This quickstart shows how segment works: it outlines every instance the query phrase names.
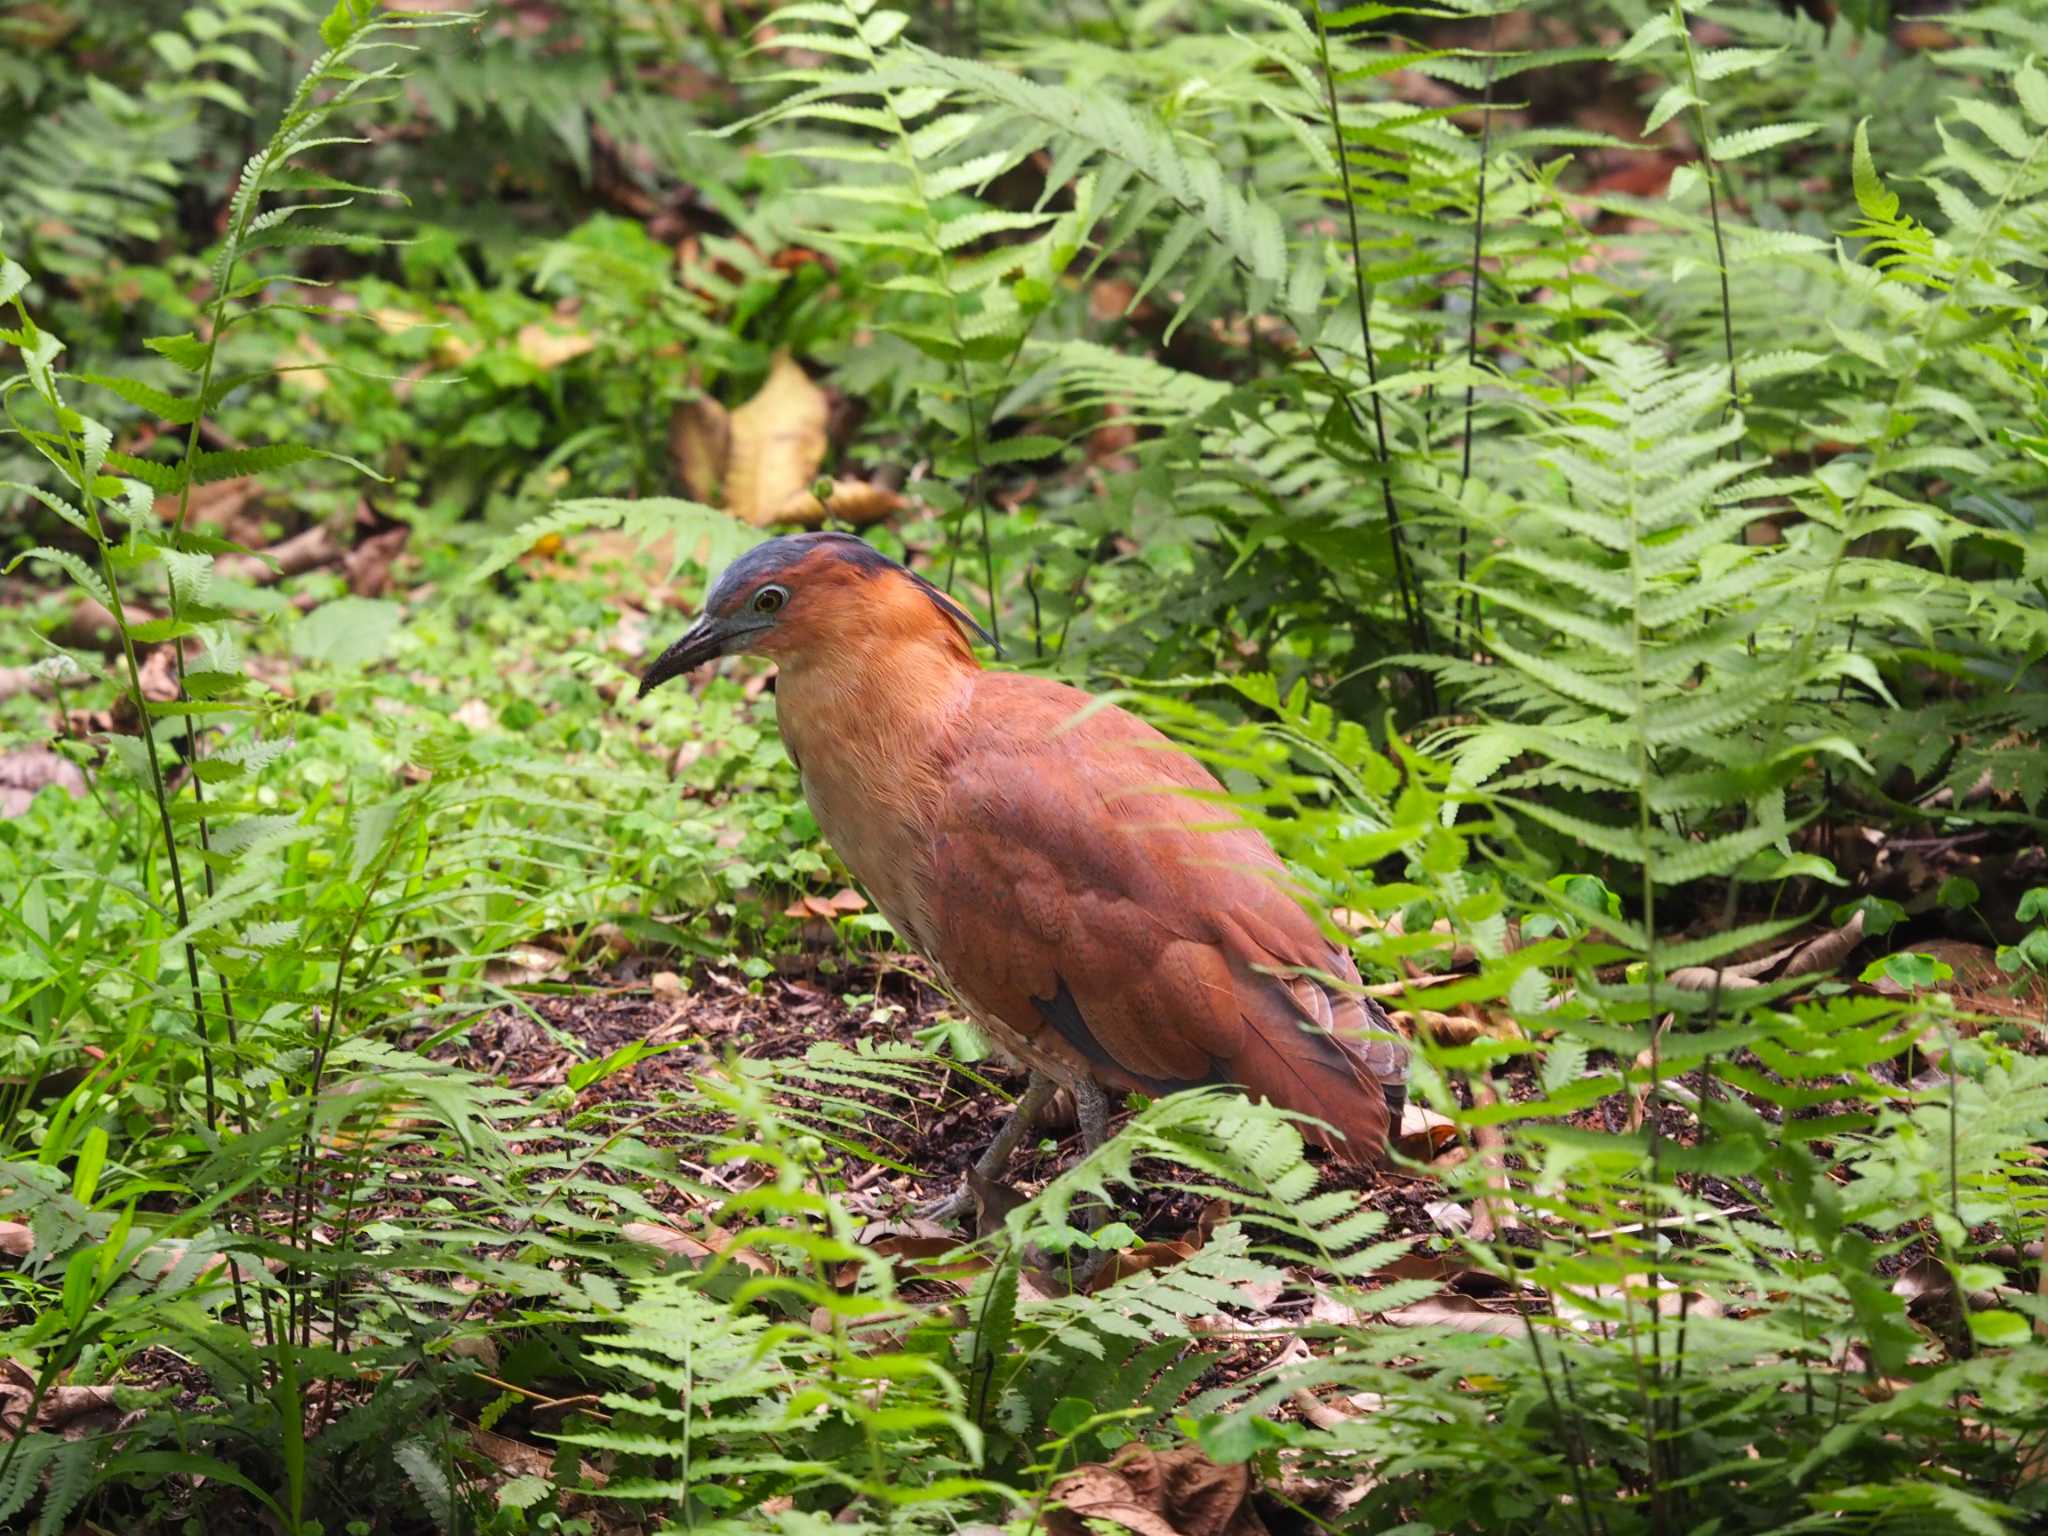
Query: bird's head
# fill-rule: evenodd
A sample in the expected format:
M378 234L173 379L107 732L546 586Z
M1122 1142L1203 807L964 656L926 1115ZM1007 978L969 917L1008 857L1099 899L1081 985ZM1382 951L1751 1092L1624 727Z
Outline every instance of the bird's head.
M700 620L655 660L642 676L639 696L718 657L744 653L765 656L787 665L848 653L867 653L877 641L936 637L973 660L964 630L994 643L965 609L928 581L849 533L821 532L776 537L758 545L730 565L709 593Z

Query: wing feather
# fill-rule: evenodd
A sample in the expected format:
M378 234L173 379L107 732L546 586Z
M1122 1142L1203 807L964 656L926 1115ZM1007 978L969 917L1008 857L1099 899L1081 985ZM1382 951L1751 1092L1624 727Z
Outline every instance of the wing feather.
M1286 869L1258 832L1230 821L1224 807L1176 791L1221 788L1201 766L1126 711L1101 707L1062 730L1089 701L1086 695L1039 679L985 673L949 768L921 880L931 956L971 1007L1032 1050L1116 1086L1157 1093L1207 1082L1229 1082L1333 1125L1350 1157L1376 1158L1387 1136L1387 1104L1363 1046L1368 1035L1393 1032L1375 1004L1293 972L1316 970L1342 983L1357 980L1349 955L1329 942L1288 889Z

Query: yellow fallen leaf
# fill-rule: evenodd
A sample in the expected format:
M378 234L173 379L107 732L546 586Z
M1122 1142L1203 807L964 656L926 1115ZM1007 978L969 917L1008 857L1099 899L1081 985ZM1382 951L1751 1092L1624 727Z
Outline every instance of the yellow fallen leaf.
M399 307L385 306L369 310L369 317L384 334L398 334L423 326L434 324L432 320L416 312Z
M906 505L906 499L898 492L863 482L836 479L831 482L831 496L822 502L809 485L778 506L766 521L779 523L786 522L815 526L829 516L859 526L879 521Z
M707 504L714 503L726 474L731 435L731 416L717 400L705 397L677 404L671 417L669 437L670 449L678 473L691 498Z
M281 382L293 391L309 395L318 395L327 391L329 384L323 365L332 357L313 337L303 335L294 338L278 356L277 365Z
M575 358L595 350L595 339L584 332L556 332L538 323L530 323L519 330L516 340L517 349L524 360L542 371L550 371Z
M438 367L457 368L464 366L474 358L480 349L474 341L451 331L443 330L436 333L431 345L431 354Z
M730 441L724 481L726 509L757 528L775 521L784 507L807 494L826 453L829 406L825 395L787 352L778 354L760 391L730 415Z

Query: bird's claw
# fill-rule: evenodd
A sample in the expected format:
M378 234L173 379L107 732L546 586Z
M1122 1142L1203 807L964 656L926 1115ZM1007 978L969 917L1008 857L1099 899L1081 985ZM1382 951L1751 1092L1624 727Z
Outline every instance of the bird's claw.
M949 1194L914 1207L914 1214L918 1219L935 1223L948 1223L972 1214L976 1208L975 1195L970 1185L965 1180Z

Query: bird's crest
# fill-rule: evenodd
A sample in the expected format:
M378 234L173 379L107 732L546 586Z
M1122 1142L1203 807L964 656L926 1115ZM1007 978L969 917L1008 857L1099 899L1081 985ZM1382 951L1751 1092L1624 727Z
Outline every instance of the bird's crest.
M994 638L964 607L934 583L855 536L841 532L816 532L777 537L759 544L731 564L717 582L706 604L711 612L723 612L741 602L760 583L815 561L831 561L851 568L870 578L896 572L915 586L941 614L970 631L1001 656L1002 650Z

